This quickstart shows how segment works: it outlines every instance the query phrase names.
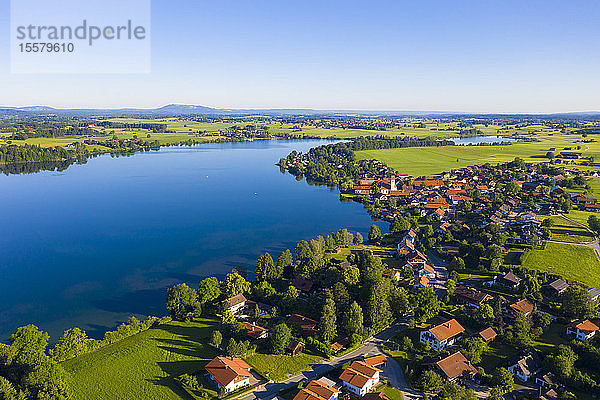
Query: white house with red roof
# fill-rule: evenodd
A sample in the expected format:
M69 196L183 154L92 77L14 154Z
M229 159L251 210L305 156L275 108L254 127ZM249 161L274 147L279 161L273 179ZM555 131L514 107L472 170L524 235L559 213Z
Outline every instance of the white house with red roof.
M582 321L577 321L569 324L566 328L566 335L581 341L587 340L595 336L600 328L594 323L589 320L584 320Z
M231 392L250 384L250 379L252 375L250 371L251 367L246 362L240 358L230 357L223 357L217 356L204 367L208 373L209 378L217 384L218 388L226 392Z
M461 336L465 331L465 330L456 319L452 319L426 330L421 331L420 336L420 343L425 344L429 344L434 350L442 350L460 340Z
M381 369L369 365L362 361L354 361L349 367L344 370L340 376L343 385L352 393L361 397L374 389L379 382Z

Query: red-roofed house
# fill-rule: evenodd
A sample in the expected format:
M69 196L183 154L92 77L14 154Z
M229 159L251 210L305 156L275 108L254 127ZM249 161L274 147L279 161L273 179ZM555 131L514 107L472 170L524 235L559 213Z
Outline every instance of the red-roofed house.
M577 321L567 325L566 332L567 336L571 336L578 340L583 341L587 340L595 336L600 328L595 324L589 320L584 320L582 321Z
M251 367L246 362L240 358L226 357L216 357L205 366L210 378L210 379L216 383L219 389L229 392L233 391L250 384L250 378L252 375L250 372Z
M420 336L420 343L424 344L428 344L433 348L437 350L442 350L460 340L462 334L465 330L456 319L452 319L426 330L421 331Z
M326 383L319 380L313 380L308 383L306 387L300 390L293 400L337 400L339 395L340 391Z
M349 367L344 370L340 376L340 379L345 387L351 392L361 397L375 388L379 382L379 375L381 371L379 368L372 367L361 361L354 361Z

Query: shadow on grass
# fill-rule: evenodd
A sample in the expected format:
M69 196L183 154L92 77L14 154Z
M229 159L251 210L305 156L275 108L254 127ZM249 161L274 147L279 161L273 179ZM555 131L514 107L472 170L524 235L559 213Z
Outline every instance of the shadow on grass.
M179 383L175 381L172 377L168 376L169 377L164 377L152 379L147 379L146 381L158 386L162 386L166 387L170 389L180 398L188 400L195 400L188 392L183 389Z

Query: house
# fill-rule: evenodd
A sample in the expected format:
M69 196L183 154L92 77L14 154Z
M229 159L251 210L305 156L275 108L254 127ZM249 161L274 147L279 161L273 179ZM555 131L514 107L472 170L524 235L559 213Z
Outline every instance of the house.
M232 314L236 314L243 310L246 306L247 304L247 300L243 294L239 294L225 300L224 303L226 307L228 307Z
M249 386L252 375L250 371L251 367L246 362L240 358L228 357L221 357L219 356L210 361L205 367L210 379L216 383L218 388L226 392L231 392L245 386Z
M345 337L337 340L333 343L331 345L333 352L335 353L347 347L349 343L349 338L347 337Z
M489 327L477 333L477 337L481 338L486 344L488 344L494 340L497 336L497 334L493 328Z
M567 336L572 337L578 340L583 341L587 340L595 336L600 328L594 323L589 320L585 320L581 321L578 321L568 324L566 328L566 332Z
M252 339L256 340L261 339L263 339L269 337L269 330L265 328L259 326L253 323L246 322L242 322L242 323L246 329L246 335Z
M365 358L364 357L364 362L368 365L372 367L381 368L386 366L387 362L387 358L385 355L381 354L379 355L370 356Z
M302 334L308 336L313 334L317 332L318 321L316 321L298 314L294 314L288 318L287 322L288 326L294 324L299 326Z
M429 344L433 349L442 350L460 340L462 334L465 330L456 319L452 319L431 328L427 330L423 330L420 334L420 343L425 344Z
M527 316L531 315L534 309L534 305L528 299L523 299L519 301L510 305L507 311L508 311L509 316L516 317L521 313Z
M353 361L351 365L342 372L340 379L345 387L352 393L360 397L361 397L374 389L379 382L380 374L381 370L378 368L372 367L361 361Z
M477 369L464 357L461 352L457 352L437 362L435 366L441 373L442 376L449 382L461 377L471 377L477 373Z
M294 286L299 292L309 294L312 289L313 285L313 281L297 278L292 281L292 286Z
M491 298L491 296L485 293L479 291L473 288L461 285L457 287L454 293L457 301L462 304L466 304L475 307L479 307L484 304L488 302Z
M497 282L501 285L512 290L517 290L519 287L521 283L521 278L517 277L514 273L510 272L508 272L503 276L498 279Z
M508 367L508 371L515 375L519 379L524 382L528 381L532 377L540 370L541 366L541 361L536 352L530 351L515 359Z
M563 279L557 279L548 283L542 287L543 294L547 296L554 298L558 298L569 286Z
M329 384L321 381L322 380L313 380L308 383L305 388L301 389L298 393L292 400L337 400L339 395L340 391Z
M292 339L286 348L286 354L290 356L295 356L299 354L303 351L304 347L304 343L298 340L294 339Z

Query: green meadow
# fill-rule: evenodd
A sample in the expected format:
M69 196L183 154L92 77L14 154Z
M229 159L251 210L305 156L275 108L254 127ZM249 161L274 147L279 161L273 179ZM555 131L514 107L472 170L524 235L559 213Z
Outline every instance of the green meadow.
M103 399L179 399L186 396L172 377L182 374L194 372L202 369L207 362L217 354L215 349L205 344L216 322L212 320L203 320L189 323L170 322L140 333L95 351L62 363L69 375L69 384L74 393L74 399L82 400Z
M600 264L594 250L586 246L554 243L546 243L545 249L541 250L532 250L527 253L523 260L523 266L529 268L556 274L560 275L569 280L577 281L593 287L600 287Z

